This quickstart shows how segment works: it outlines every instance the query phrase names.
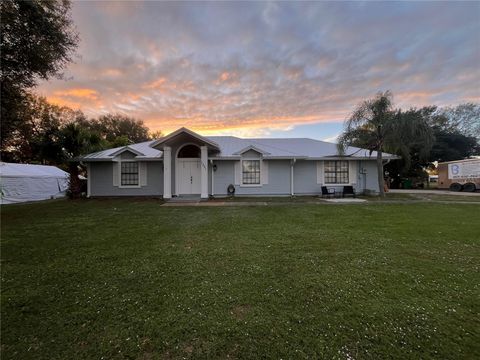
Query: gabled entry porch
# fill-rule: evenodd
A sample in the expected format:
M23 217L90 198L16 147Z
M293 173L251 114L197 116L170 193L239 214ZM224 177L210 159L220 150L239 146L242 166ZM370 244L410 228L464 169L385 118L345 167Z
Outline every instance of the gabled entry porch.
M217 144L185 128L181 128L152 145L152 147L163 151L164 178L163 187L163 197L168 200L174 196L189 196L196 195L203 199L208 199L208 160L209 154L218 153L220 149Z

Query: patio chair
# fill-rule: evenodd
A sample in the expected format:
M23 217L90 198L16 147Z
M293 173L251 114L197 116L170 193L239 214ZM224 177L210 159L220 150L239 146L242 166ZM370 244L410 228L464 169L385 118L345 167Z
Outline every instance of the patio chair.
M355 191L353 187L354 186L344 186L343 189L342 197L348 196L352 196L354 199L356 196Z
M335 189L329 189L325 186L322 186L321 189L322 193L322 197L327 197L327 198L331 197L335 197Z

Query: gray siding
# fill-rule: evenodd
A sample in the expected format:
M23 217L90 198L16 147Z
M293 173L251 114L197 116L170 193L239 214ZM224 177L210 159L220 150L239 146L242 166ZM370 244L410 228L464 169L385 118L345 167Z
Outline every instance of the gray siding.
M376 161L362 161L361 164L366 170L367 173L365 175L361 175L365 178L365 189L371 191L378 193L379 191L377 175L377 170Z
M113 163L109 162L92 162L90 165L90 173L88 174L91 184L91 196L161 196L163 193L163 162L145 162L147 165L147 185L139 188L121 188L113 186Z
M317 161L300 160L295 162L294 169L294 193L299 195L306 194L319 194L321 191L321 184L317 184Z
M261 158L261 154L254 150L249 150L245 152L241 155L242 157L243 158L250 158L254 159Z
M213 163L217 164L217 170L214 174L214 195L220 196L223 195L227 195L227 186L234 183L236 190L235 195L290 195L290 160L268 160L268 171L269 179L268 183L258 187L243 187L240 185L235 185L235 161L216 161ZM209 191L211 188L211 183L210 185Z

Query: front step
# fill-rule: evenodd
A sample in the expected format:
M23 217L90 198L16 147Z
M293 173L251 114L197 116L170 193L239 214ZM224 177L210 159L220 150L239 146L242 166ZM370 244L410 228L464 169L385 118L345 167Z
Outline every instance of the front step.
M199 195L183 195L179 196L173 197L170 199L165 200L170 203L197 203L201 201L201 199Z

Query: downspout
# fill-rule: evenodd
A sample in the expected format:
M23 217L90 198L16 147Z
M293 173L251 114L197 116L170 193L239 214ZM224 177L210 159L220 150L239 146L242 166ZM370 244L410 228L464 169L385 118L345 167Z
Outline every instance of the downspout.
M214 160L210 159L211 171L211 195L213 198L214 194L214 174L213 161Z
M296 160L294 157L292 161L291 159L291 196L294 196L294 165L296 161Z

